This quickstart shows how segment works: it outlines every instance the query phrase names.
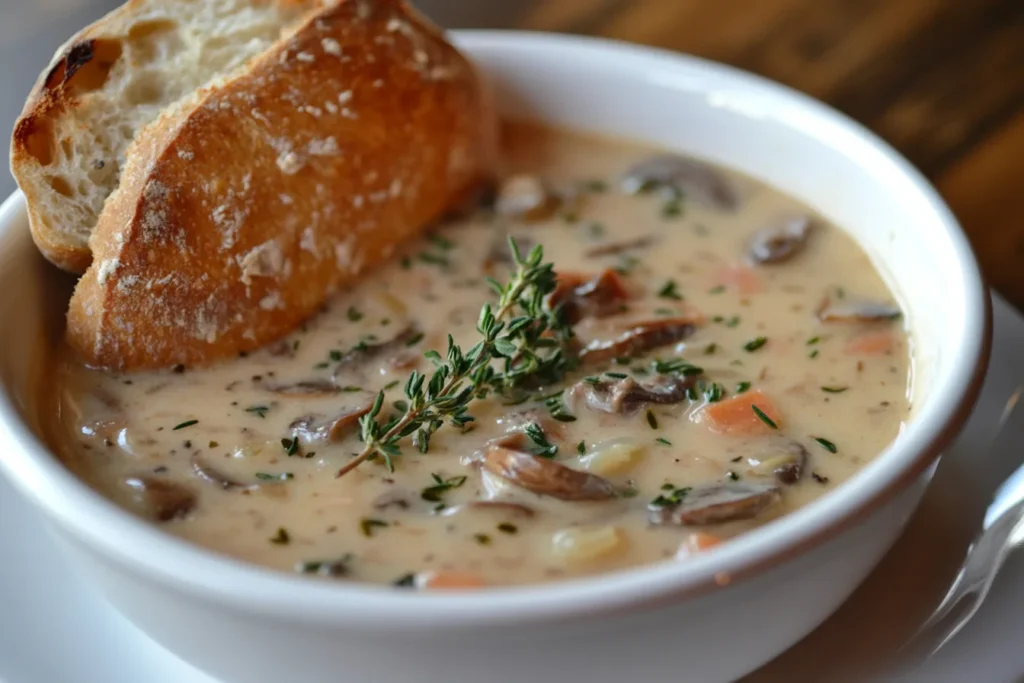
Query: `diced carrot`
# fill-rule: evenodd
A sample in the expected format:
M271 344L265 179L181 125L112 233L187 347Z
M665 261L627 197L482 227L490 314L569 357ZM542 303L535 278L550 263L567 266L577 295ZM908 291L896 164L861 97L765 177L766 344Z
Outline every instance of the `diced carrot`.
M755 390L746 392L718 402L709 404L703 409L701 419L707 422L712 431L722 434L752 435L772 432L773 427L766 422L765 418L778 427L781 423L780 411L769 398L760 391ZM758 416L758 410L764 417Z
M892 354L897 344L897 338L891 330L872 330L860 334L852 338L846 345L846 352L851 355L864 356L875 356Z
M741 264L735 264L726 267L718 273L717 283L733 290L742 295L749 295L758 293L763 290L763 284L757 273L751 268Z
M453 570L438 570L422 574L419 583L420 587L426 589L454 590L475 589L485 587L485 582L477 575L469 572Z
M690 534L687 538L680 546L676 553L675 557L680 560L687 559L701 552L709 550L722 543L722 539L710 533L701 531L697 531Z

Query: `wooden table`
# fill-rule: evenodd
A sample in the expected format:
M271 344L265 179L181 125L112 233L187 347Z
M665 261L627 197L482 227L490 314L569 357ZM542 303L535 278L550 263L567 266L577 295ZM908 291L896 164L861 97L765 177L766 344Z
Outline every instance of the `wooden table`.
M880 134L908 157L938 186L968 231L990 283L1020 307L1024 307L1024 0L544 0L529 2L476 0L472 3L423 0L419 4L441 22L461 26L503 26L604 36L687 52L735 65L796 87L835 106Z

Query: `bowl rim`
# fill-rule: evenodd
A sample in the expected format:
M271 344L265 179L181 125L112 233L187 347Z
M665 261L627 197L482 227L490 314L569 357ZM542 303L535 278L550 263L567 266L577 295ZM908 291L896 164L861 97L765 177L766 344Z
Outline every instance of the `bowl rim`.
M880 155L895 173L905 176L933 211L945 239L953 245L968 304L960 338L953 343L963 361L952 366L954 386L964 387L962 393L927 397L908 428L917 438L886 449L873 461L885 463L870 477L856 475L815 502L685 563L660 562L600 575L529 586L497 587L464 594L406 593L384 586L316 581L238 561L179 539L108 501L66 469L22 419L6 387L0 385L0 443L11 445L0 466L20 491L69 537L122 570L190 597L247 613L365 631L421 630L442 631L473 627L558 621L663 606L751 577L801 554L854 525L886 503L923 473L961 429L978 397L987 364L991 333L990 300L969 242L951 212L927 180L895 150L861 125L813 98L762 77L698 57L605 39L523 31L472 30L451 32L456 44L469 52L531 50L568 51L596 59L616 58L633 63L636 71L692 69L784 102L855 137L858 144ZM0 243L5 243L25 216L24 196L17 190L0 207Z

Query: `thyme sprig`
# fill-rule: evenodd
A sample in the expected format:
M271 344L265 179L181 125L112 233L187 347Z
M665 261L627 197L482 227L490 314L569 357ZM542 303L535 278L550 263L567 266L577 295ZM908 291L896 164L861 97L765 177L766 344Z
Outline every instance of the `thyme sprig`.
M569 352L574 334L558 308L550 309L544 300L556 287L556 277L552 263L543 263L543 248L537 244L524 259L514 239L508 241L516 269L508 284L504 285L489 277L488 282L498 297L497 305L483 304L476 328L483 338L465 353L449 334L445 357L432 349L424 354L436 366L431 376L413 370L404 385L405 404L403 414L382 418L384 391L379 392L370 411L359 420L364 448L339 470L335 476L341 477L368 460L381 458L390 472L394 467L393 458L401 454L401 441L411 436L420 452L428 452L431 435L445 424L462 430L475 418L468 412L471 403L494 392L520 401L531 391L558 382L575 363L575 356Z

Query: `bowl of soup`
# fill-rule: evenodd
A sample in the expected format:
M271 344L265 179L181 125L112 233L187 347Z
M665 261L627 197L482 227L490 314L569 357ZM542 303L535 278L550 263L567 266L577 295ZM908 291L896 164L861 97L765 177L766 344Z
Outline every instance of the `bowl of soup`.
M988 352L987 295L968 243L938 195L906 161L870 133L814 100L749 74L690 57L598 40L504 32L462 32L454 36L491 81L503 119L504 169L494 198L441 224L353 288L340 292L299 330L267 348L212 367L114 375L84 367L60 342L69 284L33 252L20 194L0 208L0 280L16 295L0 302L7 337L0 359L0 426L6 474L42 513L78 568L129 618L165 647L226 681L613 681L671 675L707 682L734 680L793 645L841 604L894 542L928 484L940 452L963 424L977 395ZM496 301L487 281L508 282L533 256L557 274L541 304L572 328L572 358L550 379L479 397L466 419L390 456L354 465L367 437L359 419L372 410L386 429L410 412L409 374L430 375L454 347L469 349L478 339L481 306ZM552 359L506 348L505 373Z

